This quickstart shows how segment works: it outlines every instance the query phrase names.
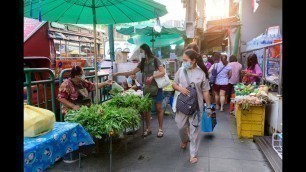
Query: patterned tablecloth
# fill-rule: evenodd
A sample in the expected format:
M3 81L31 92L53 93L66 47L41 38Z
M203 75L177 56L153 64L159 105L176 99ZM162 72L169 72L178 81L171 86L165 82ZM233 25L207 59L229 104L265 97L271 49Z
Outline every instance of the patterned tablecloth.
M43 135L37 137L31 138L24 138L24 172L34 172L43 171L47 168L52 165L63 156L66 154L79 149L79 146L88 145L94 144L94 143L90 135L86 132L82 126L76 123L60 122L55 122L53 130Z

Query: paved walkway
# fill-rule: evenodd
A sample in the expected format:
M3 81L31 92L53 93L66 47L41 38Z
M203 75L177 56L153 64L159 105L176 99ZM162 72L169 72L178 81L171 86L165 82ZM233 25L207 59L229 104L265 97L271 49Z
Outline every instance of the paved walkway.
M236 129L235 118L227 113L217 111L217 121L218 123L213 133L201 133L201 141L199 151L199 162L195 164L189 164L189 149L183 150L179 147L180 141L174 119L169 116L164 116L164 138L156 138L158 124L156 116L153 116L152 125L153 134L144 139L140 137L142 129L141 128L134 138L129 138L126 151L123 143L114 144L113 149L113 164L112 171L119 172L207 172L271 172L273 171L263 154L252 140L248 139L238 139ZM109 171L109 156L107 152L108 147L104 147L105 153L96 154L92 154L82 159L82 168L79 168L77 163L68 164L63 162L58 162L51 168L47 171L58 172L64 172L68 171L79 172L104 172Z

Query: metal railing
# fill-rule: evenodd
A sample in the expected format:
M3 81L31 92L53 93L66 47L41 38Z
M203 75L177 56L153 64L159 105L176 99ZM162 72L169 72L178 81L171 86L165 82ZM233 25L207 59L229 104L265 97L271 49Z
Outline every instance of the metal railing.
M98 89L98 96L99 100L98 103L102 103L110 99L111 99L111 95L109 93L110 90L109 87L106 87ZM71 69L65 69L61 71L59 78L59 85L62 83L65 78L68 78L68 76L64 76L70 74ZM102 75L98 75L98 83L108 80L108 74L104 74ZM93 72L93 75L88 75L84 78L91 82L95 82L95 76ZM84 67L83 69L86 76L86 73L90 73L90 71L94 71L94 68L92 67ZM95 96L95 90L91 92L90 91L91 102L94 102ZM61 109L62 104L60 102L60 120L63 121L64 121ZM110 69L109 67L102 67L101 70Z
M276 43L261 47L246 51L240 53L240 62L243 66L244 69L247 65L247 56L249 53L253 53L258 54L255 52L262 50L263 52L262 66L263 70L262 69L263 75L261 81L261 83L267 82L278 86L278 94L281 95L282 95L282 66L283 62L282 51L282 42L277 42L279 43ZM279 81L278 83L273 81L267 80L267 62L268 60L272 60L266 52L267 49L274 47L277 47L275 46L280 46L280 50L279 65L279 74L278 79L279 77ZM276 58L277 60L279 59L277 58ZM245 55L242 54L247 54ZM259 59L258 55L257 56Z
M41 108L43 108L51 110L55 113L56 113L55 104L55 78L53 72L48 68L24 68L25 78L26 79L24 83L23 84L25 88L26 86L26 96L27 98L26 103L29 105L33 105L38 107L45 106ZM49 78L46 80L44 80L32 81L32 74L37 73L44 73L42 72L46 72L49 74ZM37 98L37 100L33 99L32 101L32 98L33 94L35 94ZM47 105L51 102L51 108ZM47 87L49 83L50 87ZM41 91L43 91L43 94L41 94ZM41 99L40 95L41 96L43 97ZM36 88L34 87L32 86L36 86Z

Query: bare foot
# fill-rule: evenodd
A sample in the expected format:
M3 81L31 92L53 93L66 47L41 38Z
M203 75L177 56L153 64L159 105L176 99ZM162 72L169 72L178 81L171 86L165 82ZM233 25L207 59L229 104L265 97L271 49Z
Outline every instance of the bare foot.
M197 157L191 157L190 159L190 163L193 163L191 164L197 163L198 159Z
M188 142L184 142L183 144L183 141L180 145L180 146L182 149L186 149Z

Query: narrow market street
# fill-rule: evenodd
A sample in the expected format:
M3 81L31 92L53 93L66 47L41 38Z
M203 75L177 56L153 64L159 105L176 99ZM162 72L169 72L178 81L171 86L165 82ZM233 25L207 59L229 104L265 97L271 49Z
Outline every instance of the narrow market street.
M156 137L158 124L157 118L154 114L151 124L153 134L144 139L141 136L142 127L140 128L135 136L129 136L126 151L124 142L116 143L113 144L113 150L112 171L119 172L140 172L144 171L149 172L185 172L189 171L214 172L268 172L273 171L269 163L252 139L238 139L237 135L235 117L228 114L228 112L221 112L217 111L217 124L213 133L205 133L201 132L201 141L199 151L199 161L195 164L189 164L189 149L183 150L179 147L180 139L177 131L177 127L174 120L171 116L164 116L164 137L160 138ZM92 172L105 172L109 171L109 160L108 147L104 146L103 153L89 155L81 160L82 167L80 169L77 162L69 164L62 161L58 162L52 167L47 170L51 172L60 172L72 171L77 172L81 171Z

